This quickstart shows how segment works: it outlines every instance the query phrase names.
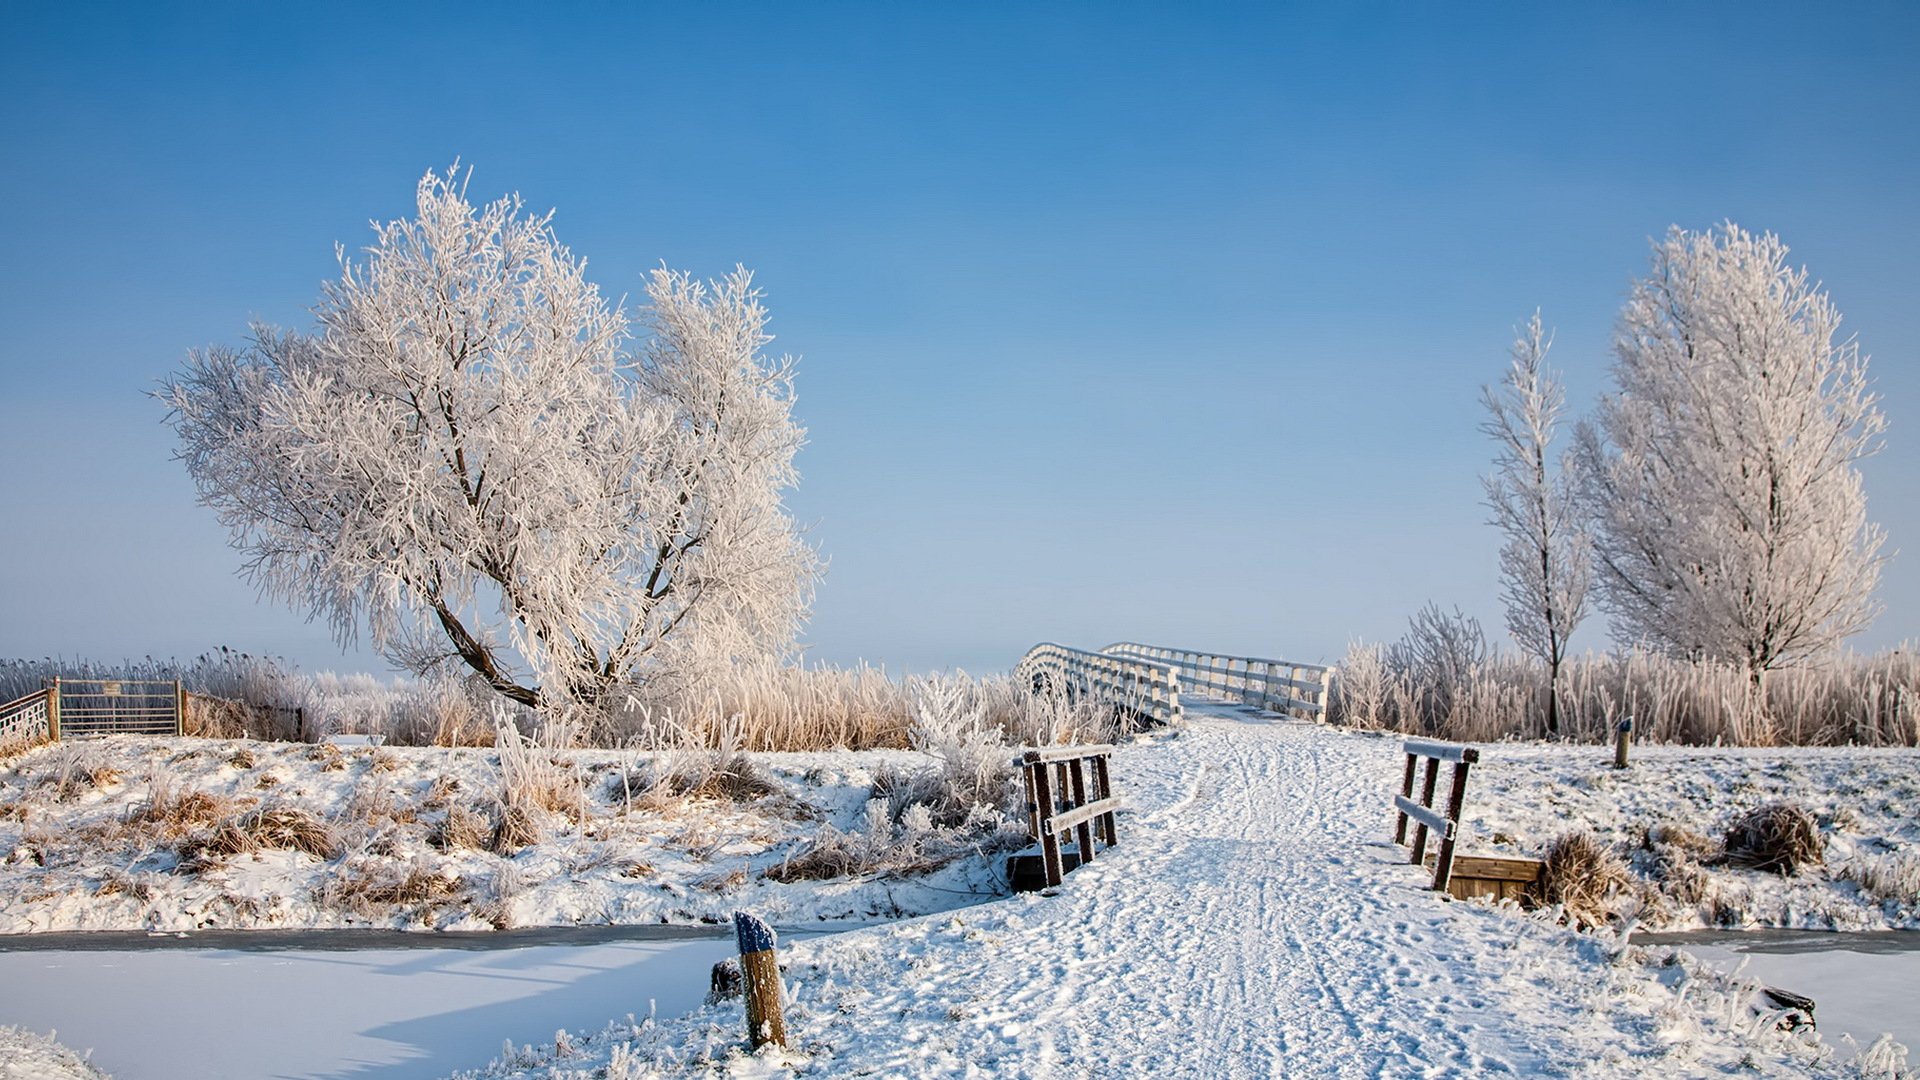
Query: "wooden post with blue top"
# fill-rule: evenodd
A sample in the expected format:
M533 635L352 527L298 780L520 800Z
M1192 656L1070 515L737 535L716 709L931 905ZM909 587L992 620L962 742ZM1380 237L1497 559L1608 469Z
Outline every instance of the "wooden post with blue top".
M744 985L744 997L749 1039L756 1050L769 1042L785 1047L786 1041L782 1008L782 990L777 961L775 934L771 927L761 919L745 912L735 912L734 919Z

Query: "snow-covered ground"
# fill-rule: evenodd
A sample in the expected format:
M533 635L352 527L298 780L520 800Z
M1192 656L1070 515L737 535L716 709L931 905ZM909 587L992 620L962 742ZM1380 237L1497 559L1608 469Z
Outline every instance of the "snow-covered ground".
M1400 775L1396 741L1289 722L1264 723L1199 715L1179 738L1122 750L1114 773L1132 808L1121 823L1121 847L1073 874L1054 896L1031 895L786 947L790 1054L744 1057L739 1003L708 1006L688 1016L612 1028L513 1054L480 1075L492 1078L623 1078L714 1073L826 1076L1245 1077L1532 1075L1622 1076L1815 1075L1853 1070L1813 1037L1782 1034L1752 1009L1753 989L1669 948L1626 947L1507 909L1441 900L1385 841L1387 793Z
M1642 928L1667 930L1717 926L1863 930L1920 928L1920 750L1908 748L1719 748L1635 746L1628 770L1614 770L1611 747L1537 743L1487 745L1472 777L1464 819L1468 849L1539 855L1554 838L1571 830L1588 829L1627 858L1642 885L1637 917ZM1798 802L1813 814L1825 849L1825 866L1805 868L1791 877L1744 868L1670 846L1661 853L1648 838L1686 834L1717 844L1738 814L1780 801Z
M498 822L499 753L485 748L346 748L236 740L118 738L43 747L17 757L0 773L0 932L381 926L415 930L479 930L523 926L713 922L744 906L782 925L897 917L939 911L989 898L1003 889L994 859L962 858L930 873L867 873L824 880L774 881L765 876L823 836L850 832L874 838L879 857L892 847L965 852L970 841L996 842L992 829L920 829L911 835L866 813L875 777L911 775L936 767L932 756L910 751L756 754L693 795L648 798L646 777L679 768L691 784L713 763L590 749L557 755L577 800L570 813L538 813L539 840L521 848L496 850L446 839L451 815ZM221 827L290 808L326 825L337 846L320 854L278 847L228 853L207 846Z

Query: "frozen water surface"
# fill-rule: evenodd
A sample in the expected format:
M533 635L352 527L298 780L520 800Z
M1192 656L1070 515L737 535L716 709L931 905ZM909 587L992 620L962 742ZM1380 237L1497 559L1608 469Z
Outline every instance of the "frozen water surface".
M613 1017L681 1014L702 1002L713 962L735 951L730 936L673 940L613 940L581 945L511 944L501 948L367 948L343 938L323 949L130 947L124 940L118 949L0 951L0 1021L58 1034L60 1040L121 1080L312 1078L316 1080L413 1080L481 1066L500 1053L502 1042L550 1043L557 1029L598 1029Z

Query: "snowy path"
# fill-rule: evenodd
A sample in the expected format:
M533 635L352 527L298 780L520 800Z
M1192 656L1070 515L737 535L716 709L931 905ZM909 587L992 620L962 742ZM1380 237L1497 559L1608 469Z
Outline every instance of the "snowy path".
M802 1075L1091 1077L1136 1076L1271 1077L1525 1075L1712 1075L1735 1069L1750 1049L1760 1074L1805 1075L1809 1057L1770 1036L1768 1047L1746 1042L1746 1007L1702 981L1675 994L1691 977L1682 965L1616 964L1600 942L1479 905L1445 902L1387 843L1387 792L1398 780L1397 742L1302 723L1248 721L1223 708L1197 711L1180 737L1126 748L1115 762L1116 783L1133 811L1121 821L1121 847L1072 875L1054 897L1032 896L797 945L791 951L789 1027L807 1061L793 1063ZM739 1040L737 1004L639 1033L633 1052L643 1061L723 1062ZM607 1059L603 1042L575 1061L583 1071Z

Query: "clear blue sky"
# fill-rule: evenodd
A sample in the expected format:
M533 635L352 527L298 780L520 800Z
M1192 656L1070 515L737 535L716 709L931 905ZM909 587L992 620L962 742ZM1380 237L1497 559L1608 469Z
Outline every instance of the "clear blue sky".
M806 641L818 661L1002 669L1042 638L1093 647L1121 638L1328 661L1353 637L1392 638L1428 599L1462 606L1501 638L1493 534L1478 499L1491 445L1479 432L1478 386L1499 376L1514 325L1538 306L1560 335L1552 357L1581 409L1604 387L1611 321L1655 234L1727 220L1779 233L1826 284L1868 352L1891 424L1885 452L1866 466L1871 511L1901 550L1882 579L1888 611L1859 645L1877 649L1920 632L1920 5L839 4L194 6L18 3L0 33L0 196L12 214L0 262L0 655L189 656L218 644L285 655L307 669L384 670L376 656L338 651L321 625L255 599L210 512L199 508L148 390L198 345L238 342L250 317L302 328L339 243L363 245L369 219L406 215L417 177L461 158L481 198L515 190L545 209L606 291L639 294L642 272L663 261L711 276L744 262L766 290L779 348L801 355L799 413L812 432L793 505L831 561ZM1606 645L1597 621L1575 643Z

